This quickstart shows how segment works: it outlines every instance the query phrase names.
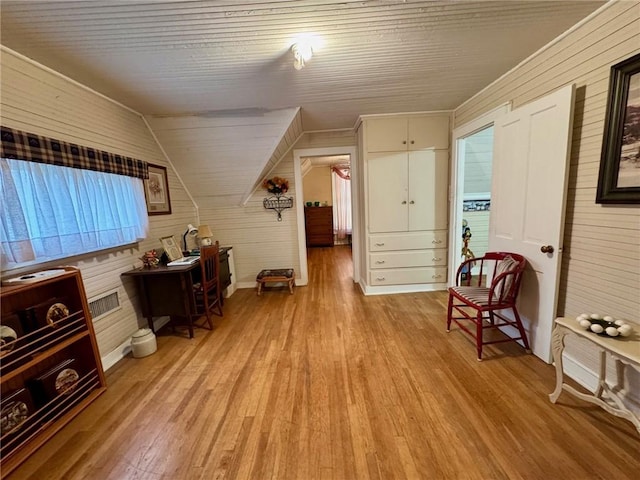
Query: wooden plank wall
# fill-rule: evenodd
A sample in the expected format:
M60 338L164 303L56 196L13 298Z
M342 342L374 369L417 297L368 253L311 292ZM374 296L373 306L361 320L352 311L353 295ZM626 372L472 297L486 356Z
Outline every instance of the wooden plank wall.
M640 52L640 1L613 2L583 23L461 105L455 112L455 126L459 126L504 103L511 101L513 109L541 97L567 84L575 83L577 89L571 153L563 258L558 315L573 316L583 312L606 314L640 323L640 208L636 206L603 206L595 203L610 72L611 65ZM595 353L576 345L568 350L587 378L593 379L592 371L595 367ZM632 380L636 392L640 392L640 376L635 375Z
M140 115L101 96L12 52L3 48L0 59L2 69L1 88L2 125L137 158L156 164L168 166L166 161ZM159 237L170 235L181 236L186 225L194 221L195 208L170 165L168 175L172 209L172 215L150 216L150 231L146 240L135 245L62 260L65 265L80 267L89 298L117 288L123 308L95 322L98 343L102 357L111 353L145 322L137 313L137 293L132 283L121 281L120 273L131 269L144 251L160 247ZM51 265L37 265L36 270L61 264L53 261ZM3 276L14 276L22 271L3 272Z
M211 203L199 204L199 211L201 222L210 224L221 244L233 246L238 288L247 288L255 286L255 276L261 269L291 267L300 272L299 251L297 234L298 230L296 207L283 211L281 223L277 221L276 212L263 208L263 200L267 195L265 190L257 188L244 206L220 207ZM270 177L277 175L288 179L290 187L287 195L295 198L297 190L294 179L294 163L293 153L294 149L348 146L355 144L355 136L351 130L345 131L318 133L305 133L289 151L279 148L284 154L280 161L268 175ZM297 137L294 131L287 134L294 141ZM291 128L298 128L295 121Z

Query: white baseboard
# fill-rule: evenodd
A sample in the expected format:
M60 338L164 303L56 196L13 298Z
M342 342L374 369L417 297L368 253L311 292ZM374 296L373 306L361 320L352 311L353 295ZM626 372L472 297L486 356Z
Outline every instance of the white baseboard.
M106 372L131 352L131 338L129 338L121 344L114 350L105 356L101 358L103 369ZM154 329L157 331L169 322L169 317L160 317L154 321Z

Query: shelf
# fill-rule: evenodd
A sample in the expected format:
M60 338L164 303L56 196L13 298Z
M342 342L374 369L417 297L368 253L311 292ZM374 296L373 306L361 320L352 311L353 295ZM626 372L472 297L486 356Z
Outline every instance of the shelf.
M0 367L0 383L6 382L41 362L43 358L51 356L84 337L89 335L85 319L81 312L77 312L56 322L57 328L48 325L32 332L11 343L20 344L14 350L2 357L2 363Z
M1 324L15 331L17 338L2 345L0 369L0 378L3 428L0 440L1 477L5 478L42 445L106 390L106 383L80 271L72 267L64 267L66 273L29 284L4 286L0 294Z
M281 212L284 210L293 207L293 197L287 197L279 195L268 197L263 200L263 205L265 209L271 209L276 211L278 216L278 221L282 221Z

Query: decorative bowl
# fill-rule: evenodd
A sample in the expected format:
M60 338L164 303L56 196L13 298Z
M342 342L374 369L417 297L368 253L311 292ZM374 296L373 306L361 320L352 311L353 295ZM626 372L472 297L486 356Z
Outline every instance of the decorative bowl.
M576 318L580 326L585 329L602 336L615 337L627 337L631 335L633 331L632 326L620 319L617 320L610 316L601 316L598 314L587 314L583 313Z

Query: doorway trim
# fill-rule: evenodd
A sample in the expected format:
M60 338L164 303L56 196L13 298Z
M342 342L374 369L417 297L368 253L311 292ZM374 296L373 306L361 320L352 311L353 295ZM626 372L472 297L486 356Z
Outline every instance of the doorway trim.
M511 109L511 102L499 106L452 130L452 150L451 161L450 196L451 206L450 210L449 251L449 285L455 285L457 269L459 264L462 245L461 233L462 229L464 190L464 174L463 176L465 150L462 141L466 138L493 125L500 117L508 113Z
M306 285L308 281L307 251L305 229L302 171L302 158L316 156L350 155L351 177L352 223L352 255L353 279L355 283L359 282L359 240L360 234L357 219L360 214L358 197L357 150L356 146L344 146L342 147L322 147L293 150L294 162L294 176L296 188L296 202L299 257L300 267L300 285Z

